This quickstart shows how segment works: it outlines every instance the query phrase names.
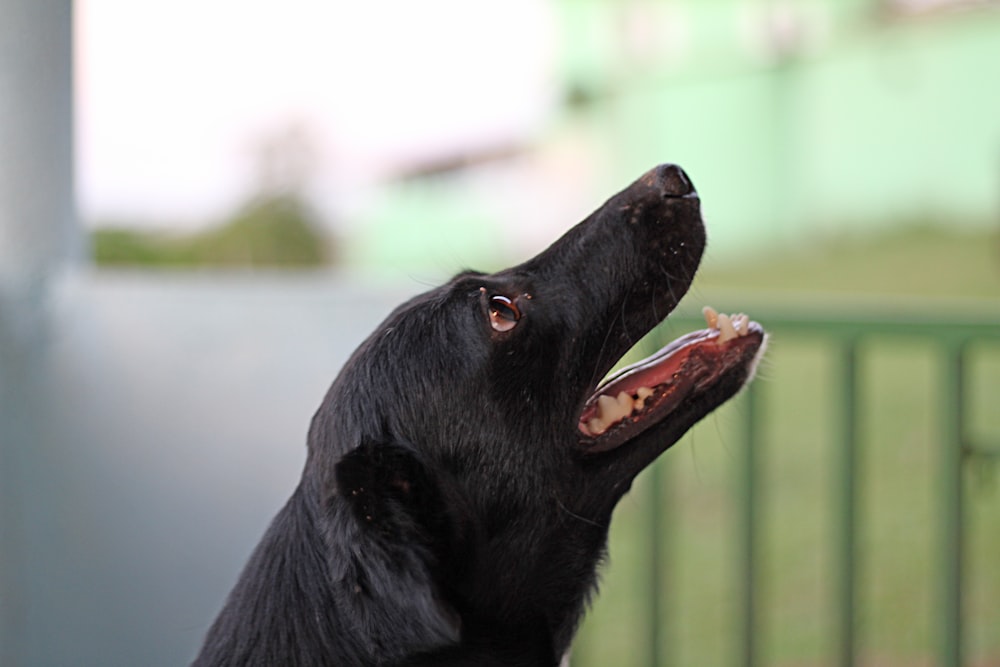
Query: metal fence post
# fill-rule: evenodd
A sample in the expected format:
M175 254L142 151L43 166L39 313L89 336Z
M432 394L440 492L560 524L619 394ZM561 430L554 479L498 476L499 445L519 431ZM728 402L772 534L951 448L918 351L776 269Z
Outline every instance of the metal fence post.
M653 667L663 667L667 664L664 658L661 639L661 633L665 631L668 620L661 598L663 594L663 547L661 542L669 531L668 522L663 515L667 510L668 503L663 502L662 489L664 474L662 469L665 462L661 459L651 466L649 482L650 487L649 534L650 579L649 584L649 616L650 620L649 635L649 664Z
M741 467L741 477L739 487L739 505L741 509L738 553L741 562L740 577L742 584L742 664L746 667L756 666L757 646L756 642L758 594L756 583L757 556L756 535L758 517L756 480L759 437L758 431L760 420L757 414L760 408L757 383L748 386L745 399L746 419L746 440Z
M838 664L842 667L853 667L856 661L857 643L856 631L857 550L856 539L858 528L857 495L859 471L858 456L858 382L857 375L858 343L856 339L851 339L844 343L842 358L843 367L841 380L843 413L842 441L839 450L837 473L840 483L840 513L837 525L837 544L839 548L838 596L837 601L839 639L838 646Z
M963 424L964 378L964 345L960 344L949 349L943 376L941 403L944 409L942 417L941 468L941 582L941 629L940 664L944 667L960 667L962 663L962 599L963 587L962 566L964 547L963 512L963 476L964 444Z

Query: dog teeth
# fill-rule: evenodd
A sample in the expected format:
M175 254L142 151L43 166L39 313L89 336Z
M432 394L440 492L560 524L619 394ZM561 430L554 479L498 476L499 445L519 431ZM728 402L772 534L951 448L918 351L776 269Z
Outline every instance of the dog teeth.
M600 418L595 417L588 421L587 427L591 434L595 435L599 435L603 433L607 430L608 425L603 422Z
M607 395L601 395L598 399L598 416L608 422L618 418L619 406L616 399Z
M619 413L621 413L623 417L631 414L634 407L634 399L628 394L623 391L618 394L616 398Z
M600 396L598 400L598 418L610 425L630 415L633 407L633 400L629 395L624 392L620 392L617 397L613 397L605 395Z
M714 309L709 306L705 306L702 311L706 322L709 328L718 329L720 332L716 343L720 345L739 337L746 336L749 332L749 327L750 321L748 316L743 313L728 315L724 313L717 313Z
M609 427L630 416L644 407L646 399L654 393L652 389L647 387L641 387L636 390L636 395L631 395L623 391L616 396L602 395L598 397L596 415L587 422L587 429L594 435L599 435L607 431Z
M737 337L737 333L728 315L723 313L718 315L718 328L720 332L717 343L722 344Z
M733 318L733 323L739 337L740 336L745 336L749 331L749 319L747 315L741 313Z
M702 310L707 326L712 329L717 328L718 324L718 313L710 306L706 306Z
M653 394L653 389L646 387L639 387L634 400L634 410L636 411L641 410L644 406L647 398Z

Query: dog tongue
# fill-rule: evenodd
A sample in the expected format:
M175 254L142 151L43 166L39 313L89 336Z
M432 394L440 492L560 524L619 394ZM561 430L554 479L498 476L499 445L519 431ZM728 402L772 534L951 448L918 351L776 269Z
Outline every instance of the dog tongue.
M720 332L707 329L693 332L673 341L653 355L632 365L623 368L604 382L598 390L598 394L612 393L612 388L616 391L633 391L642 386L651 387L668 382L680 366L683 360L692 347L698 344L719 338Z

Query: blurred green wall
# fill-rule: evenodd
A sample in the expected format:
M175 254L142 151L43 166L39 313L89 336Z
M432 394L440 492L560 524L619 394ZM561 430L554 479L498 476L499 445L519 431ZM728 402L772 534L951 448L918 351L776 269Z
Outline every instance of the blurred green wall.
M360 215L344 258L355 266L403 269L438 281L460 267L498 268L541 249L524 242L524 229L538 229L530 243L551 240L649 168L667 160L685 167L702 196L712 260L725 260L745 254L910 226L984 229L1000 220L1000 2L940 1L952 8L916 12L903 7L931 4L893 0L551 0L555 18L554 114L535 135L505 148L512 160L470 150L461 168L407 176L384 186ZM514 199L527 207L508 206Z
M800 241L822 235L883 228L900 222L979 226L1000 217L1000 11L995 8L914 15L889 10L889 3L857 0L785 2L662 0L562 0L559 4L563 37L561 65L576 121L601 138L609 193L654 163L669 159L687 168L704 199L715 252L727 254L777 241Z

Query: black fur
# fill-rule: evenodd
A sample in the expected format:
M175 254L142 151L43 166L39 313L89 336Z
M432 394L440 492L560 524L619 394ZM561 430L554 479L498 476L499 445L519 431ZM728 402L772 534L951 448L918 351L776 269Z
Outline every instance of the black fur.
M638 473L694 423L738 390L747 376L736 372L625 445L595 455L582 447L577 422L584 400L619 357L676 305L696 271L705 242L698 198L680 169L666 164L646 174L533 260L490 276L469 271L397 308L347 362L312 421L307 461L299 487L271 525L210 631L195 665L315 666L324 665L556 665L569 646L595 584L612 510ZM492 295L505 295L522 314L516 326L506 333L492 329L488 312Z

